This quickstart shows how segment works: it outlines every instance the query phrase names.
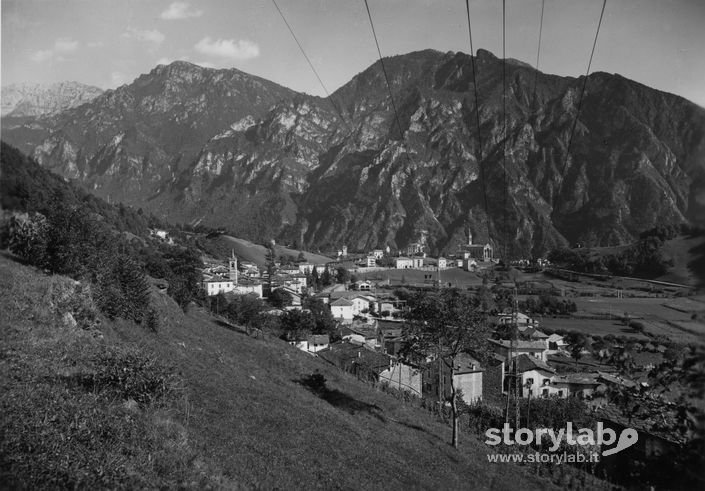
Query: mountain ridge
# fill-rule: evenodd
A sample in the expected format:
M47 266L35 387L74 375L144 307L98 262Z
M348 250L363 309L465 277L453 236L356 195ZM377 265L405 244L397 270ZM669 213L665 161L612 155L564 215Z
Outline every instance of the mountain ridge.
M450 253L471 233L480 240L508 247L510 255L539 255L556 246L578 242L611 245L628 242L660 221L697 222L705 217L705 110L686 100L601 71L590 74L569 156L565 155L584 79L538 73L527 64L507 63L507 123L505 136L502 114L501 59L479 49L475 61L479 107L475 109L471 57L465 53L426 50L384 59L394 97L395 115L378 60L325 99L300 93L236 70L212 70L181 62L160 66L89 104L44 121L41 130L5 130L10 142L30 151L41 164L79 181L92 192L162 213L166 219L227 227L237 235L257 241L275 237L315 249L347 244L356 250L389 244L398 248L427 236L430 250ZM481 127L478 139L476 117L478 109Z
M66 81L49 84L12 84L2 87L2 105L1 112L3 117L32 117L48 115L52 115L88 102L101 95L104 91L97 87L73 81Z

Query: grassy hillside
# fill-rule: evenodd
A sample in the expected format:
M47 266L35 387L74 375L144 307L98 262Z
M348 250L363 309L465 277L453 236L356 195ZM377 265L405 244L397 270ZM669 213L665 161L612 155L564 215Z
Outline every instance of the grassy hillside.
M253 243L247 240L225 235L210 239L200 239L203 246L212 254L219 257L225 257L230 255L231 250L244 261L252 262L263 267L266 263L267 248L262 245ZM307 262L314 264L324 264L332 261L333 259L321 255L303 251L304 256ZM275 249L276 256L291 256L296 259L301 251L288 248L276 244Z
M451 430L421 411L373 389L320 361L273 338L254 339L194 308L185 316L169 297L153 292L162 327L155 334L126 321L102 322L100 326L74 326L67 315L90 300L70 294L75 283L59 276L49 277L0 256L0 332L3 340L0 367L2 430L0 480L12 486L35 487L143 488L147 487L230 488L234 487L368 489L434 488L447 489L515 489L520 482L523 489L551 488L549 484L510 464L487 465L487 448L475 438L466 436L458 452L448 445ZM300 384L302 379L318 370L337 397L326 402Z

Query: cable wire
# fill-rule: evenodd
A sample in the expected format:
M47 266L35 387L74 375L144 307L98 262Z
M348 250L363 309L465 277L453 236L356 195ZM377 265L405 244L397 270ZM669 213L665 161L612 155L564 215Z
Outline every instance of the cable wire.
M392 107L397 125L400 135L400 139L404 141L404 133L402 129L393 96L390 83L382 56L378 40L367 0L363 0L366 8L371 28L375 42L383 73L388 90Z
M275 0L272 1L289 31L314 74L335 111L345 125L350 131L350 127L326 87L314 66L298 39L289 23Z
M581 110L589 74L594 55L599 34L603 18L607 0L603 0L601 11L594 39L590 56L579 99L576 113L569 136L565 159L561 174L558 190L553 200L553 211L555 214L556 208L556 200L561 196L564 178L568 163L569 158L569 154L578 120Z
M482 157L482 146L481 131L480 114L478 92L476 76L476 68L472 36L469 4L469 0L465 1L467 17L468 31L470 47L470 54L474 92L474 96L478 141L478 147L477 158L480 169L480 178L482 182L483 196L484 205L486 217L487 231L488 243L490 239L490 230L488 205L488 201L486 189L486 183L484 167L484 163Z
M537 82L539 71L540 52L541 48L542 33L544 14L545 0L542 0L541 7L541 12L539 32L537 52L534 81L532 92L533 96L531 97L535 105L536 103L536 92Z
M502 0L502 117L503 121L502 126L503 128L502 157L504 188L504 249L503 258L506 266L508 263L507 251L508 245L508 215L507 211L508 203L508 186L506 164L507 123L506 118L506 94L507 90L506 79L506 0Z

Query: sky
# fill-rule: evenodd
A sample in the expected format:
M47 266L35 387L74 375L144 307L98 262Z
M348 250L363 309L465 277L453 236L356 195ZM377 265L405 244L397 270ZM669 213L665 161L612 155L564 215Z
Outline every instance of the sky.
M169 0L2 0L0 79L3 86L15 83L49 83L72 80L108 89L127 83L161 64L181 59L207 67L235 68L276 82L292 89L315 95L331 93L377 60L377 51L363 0L275 0L324 83L322 87L290 34L273 0L197 0L173 2ZM654 88L677 94L705 107L705 0L608 0L591 69L619 74ZM506 0L506 56L536 65L538 52L540 71L561 75L578 76L585 74L602 6L600 0ZM430 48L445 51L470 52L465 0L368 0L383 57ZM502 0L470 0L473 46L502 56ZM538 47L542 2L544 6L543 27L540 53Z

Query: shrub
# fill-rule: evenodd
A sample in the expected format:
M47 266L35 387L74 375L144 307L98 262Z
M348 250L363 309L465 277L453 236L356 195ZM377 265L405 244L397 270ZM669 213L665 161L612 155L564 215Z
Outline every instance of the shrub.
M134 348L109 348L103 347L90 359L93 371L89 373L80 373L70 377L81 387L95 394L108 400L118 399L127 400L132 399L140 404L145 405L161 401L171 395L177 384L177 379L171 368L161 364L154 356L147 355Z

